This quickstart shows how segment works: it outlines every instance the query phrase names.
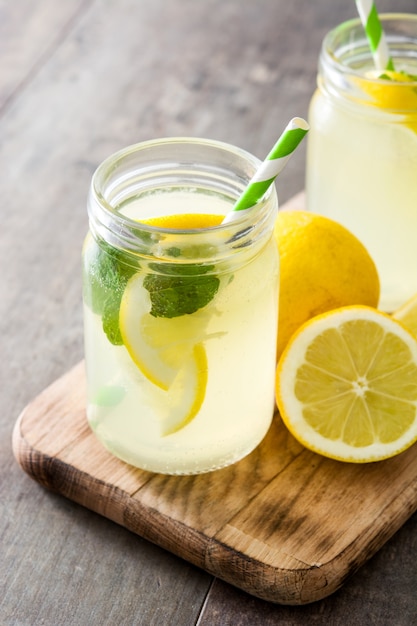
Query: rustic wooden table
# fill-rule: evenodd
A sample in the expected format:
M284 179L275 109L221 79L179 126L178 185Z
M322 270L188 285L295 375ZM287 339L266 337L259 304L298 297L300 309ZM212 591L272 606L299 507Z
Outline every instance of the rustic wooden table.
M42 488L21 471L12 456L11 435L18 414L33 397L83 357L80 266L80 249L87 226L85 202L90 178L98 163L118 148L144 139L176 135L205 136L237 144L262 157L290 117L307 115L308 102L314 89L317 58L323 34L340 21L355 16L354 0L292 0L36 0L0 0L0 177L1 219L0 238L1 278L0 318L2 342L1 377L0 450L0 624L26 626L103 625L208 626L332 624L411 626L417 622L417 515L412 516L390 541L338 591L322 601L299 607L274 605L245 594L90 511ZM281 203L303 188L305 148L301 148L288 166L278 188ZM417 12L417 0L378 0L378 9Z

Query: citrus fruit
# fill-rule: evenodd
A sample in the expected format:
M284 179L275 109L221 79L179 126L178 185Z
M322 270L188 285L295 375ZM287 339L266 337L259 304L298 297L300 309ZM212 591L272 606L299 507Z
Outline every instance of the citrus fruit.
M145 274L137 273L128 281L120 304L119 323L123 343L135 364L149 381L164 390L168 390L178 373L192 353L194 346L205 338L205 329L210 318L210 312L206 309L201 309L190 315L182 315L174 318L156 317L150 314L151 302L149 293L143 285Z
M409 330L417 337L417 293L415 296L410 299L396 311L393 315L394 318L398 320Z
M224 215L210 214L196 214L165 215L151 218L141 219L140 222L144 224L161 228L187 230L194 229L207 228L219 225L224 220Z
M399 113L404 115L404 119L402 125L417 133L417 122L415 112L417 109L417 77L403 72L389 70L385 70L382 75L375 70L367 73L365 79L358 79L359 85L363 92L370 96L369 104L378 108Z
M124 291L120 306L119 317L120 332L125 346L133 361L149 381L164 390L168 390L181 369L190 358L196 345L204 340L206 327L212 313L208 307L202 307L192 313L165 316L154 314L150 292L145 286L147 279L145 273L137 273L128 282ZM180 214L153 217L139 220L143 223L160 228L180 229L207 228L222 222L223 216L207 214ZM175 284L175 277L169 274L164 276L155 274L154 279L163 281L163 292L170 292L170 282ZM194 356L197 371L204 371L205 355L204 347L201 347ZM200 357L202 362L198 362Z
M277 354L278 359L291 336L307 320L321 313L343 306L358 304L377 306L379 298L379 280L375 264L364 246L353 234L340 224L326 217L305 211L297 210L279 211L274 232L280 255L280 277L279 318Z
M278 365L276 379L276 398L281 417L292 434L306 447L325 456L339 460L359 463L376 461L393 456L409 447L417 438L417 340L399 323L386 314L366 306L351 306L322 314L304 324L291 339Z
M172 434L183 428L194 419L201 407L205 397L208 378L208 365L204 340L208 338L206 332L213 310L208 304L217 290L212 284L215 279L204 275L204 267L185 265L186 274L182 275L178 266L175 276L160 265L160 273L148 274L139 271L128 280L121 299L119 313L119 325L122 341L131 358L146 379L165 393L164 404L170 407L168 414L160 414L162 435ZM207 228L219 224L224 217L217 215L185 214L162 216L141 220L148 225L164 228L184 229ZM195 307L189 302L190 298L196 298Z
M208 366L205 348L203 344L199 343L194 346L190 356L179 371L171 386L167 392L169 408L169 414L161 421L161 432L162 436L173 434L183 428L192 421L199 411L203 403L205 396L208 377Z

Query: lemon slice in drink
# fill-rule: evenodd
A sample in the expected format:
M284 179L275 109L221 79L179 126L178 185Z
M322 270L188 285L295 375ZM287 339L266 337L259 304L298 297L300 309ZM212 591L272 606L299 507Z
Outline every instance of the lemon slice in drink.
M146 273L138 273L129 279L122 297L119 313L119 324L122 340L131 358L146 379L165 393L160 412L162 435L173 434L191 422L198 413L205 398L208 375L207 359L204 340L208 338L206 330L214 309L209 304L218 288L218 278L205 278L202 270L202 277L191 273L181 281L170 275L156 275L156 290L162 293L165 306L159 307L155 313L148 283L145 288ZM170 229L191 229L206 228L218 225L224 218L220 215L196 214L162 216L141 220L146 225Z
M205 396L208 377L208 368L206 352L203 344L199 343L194 346L190 356L179 371L169 390L166 392L169 408L168 415L162 419L161 426L161 432L162 436L173 434L180 430L190 423L196 416L202 406Z
M225 216L216 214L193 214L187 213L185 214L164 215L162 216L154 217L138 220L142 223L149 225L163 228L187 230L192 229L208 228L221 224Z
M151 296L144 284L146 274L138 273L129 279L122 297L119 314L119 325L123 342L133 361L148 380L165 391L169 389L180 370L191 357L194 347L206 338L205 331L213 311L204 299L204 306L186 314L159 316L151 314L152 306ZM201 214L181 214L160 216L139 220L144 224L160 228L179 229L183 230L216 226L224 219L221 215ZM177 300L190 295L178 292ZM189 290L201 299L201 292ZM209 295L209 300L215 292L214 288ZM174 297L174 304L181 305L180 301L176 302ZM164 289L169 290L164 282ZM207 290L207 282L203 285Z
M415 296L410 299L393 314L393 317L398 320L409 330L417 337L417 293Z
M364 79L359 79L359 84L362 90L370 96L369 104L378 108L395 111L404 115L402 125L410 129L414 132L417 132L417 125L415 113L417 106L417 102L416 77L407 74L403 72L389 70L385 70L382 76L375 69L367 73ZM376 79L381 79L369 81L365 78Z
M314 318L302 326L291 339L278 364L276 382L277 402L283 421L295 437L306 447L325 456L343 461L364 462L376 461L396 455L417 441L417 340L399 323L386 314L364 305L341 308Z
M195 345L205 339L205 331L210 315L209 311L202 309L190 315L184 315L172 318L156 317L150 314L151 304L149 293L143 284L145 275L139 273L134 275L128 282L121 301L119 316L119 326L124 345L133 361L146 378L154 384L164 390L168 390L173 383L179 371L191 357Z

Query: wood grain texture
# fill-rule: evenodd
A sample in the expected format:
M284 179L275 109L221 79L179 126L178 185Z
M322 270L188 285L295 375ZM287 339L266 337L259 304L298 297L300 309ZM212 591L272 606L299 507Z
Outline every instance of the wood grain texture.
M417 515L413 515L386 545L337 592L313 604L296 607L274 605L247 594L196 567L64 497L41 488L22 471L13 458L11 440L16 417L30 401L83 357L80 250L87 227L86 196L92 171L110 152L141 139L175 135L207 136L241 146L262 158L292 115L307 116L308 104L315 85L318 50L325 31L356 13L353 4L344 0L251 0L0 0L0 331L1 339L0 384L0 626L192 626L329 624L339 626L363 624L406 626L417 622L417 543ZM304 187L305 145L300 147L277 184L281 204ZM377 0L380 11L417 11L417 0ZM148 498L161 503L163 493L156 484ZM123 489L138 477L117 475ZM84 449L77 445L71 452L83 460ZM103 471L105 479L116 468L110 463ZM213 524L209 517L201 522L209 531ZM216 515L222 504L213 502Z
M2 70L0 74L0 112L5 110L12 100L18 98L20 94L34 77L46 59L50 57L71 30L73 24L91 3L91 0L64 0L58 4L53 0L45 0L35 3L30 0L19 0L19 2L10 2L10 0L0 0L0 58L2 62Z
M379 463L360 465L338 463L307 451L292 438L277 415L267 436L254 452L240 462L228 468L207 474L184 477L164 476L135 469L113 457L99 443L88 426L85 414L84 366L82 362L38 396L21 414L14 431L14 454L21 467L33 478L45 486L122 525L135 533L255 596L277 603L298 605L317 601L332 593L386 542L417 508L417 445L395 458Z

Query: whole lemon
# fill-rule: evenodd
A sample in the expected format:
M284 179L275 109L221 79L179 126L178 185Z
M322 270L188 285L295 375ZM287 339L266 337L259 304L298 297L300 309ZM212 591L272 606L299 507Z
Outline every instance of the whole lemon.
M337 222L326 217L302 210L285 210L278 213L274 231L280 254L280 276L279 319L277 353L278 360L291 336L304 322L317 315L339 307L360 304L374 307L378 305L380 290L379 278L375 264L363 244L348 230Z

